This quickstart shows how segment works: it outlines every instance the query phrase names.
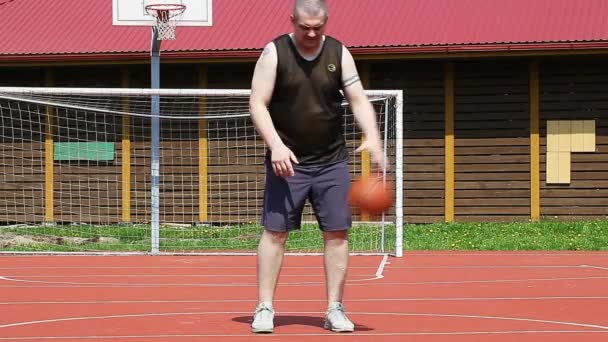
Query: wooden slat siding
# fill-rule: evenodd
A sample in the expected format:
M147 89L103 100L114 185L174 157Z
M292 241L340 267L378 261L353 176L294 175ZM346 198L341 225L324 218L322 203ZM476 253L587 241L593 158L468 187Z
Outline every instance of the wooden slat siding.
M54 139L59 142L101 141L115 143L114 159L110 161L55 161L54 180L55 193L54 194L55 216L58 222L68 222L68 217L74 217L80 215L84 217L97 218L93 221L79 220L75 222L99 224L122 222L124 213L123 204L122 183L124 179L122 158L123 120L121 116L104 113L99 113L69 110L57 107ZM94 191L111 191L122 192L116 197L103 197L91 198L90 193ZM117 105L122 108L122 99L117 98ZM119 83L121 78L117 72L117 77ZM83 191L88 195L80 195Z
M64 142L75 141L104 141L115 142L115 149L114 160L105 162L87 161L69 161L56 163L55 182L56 191L55 196L55 206L57 220L63 222L79 222L97 224L117 223L124 220L124 196L122 184L124 180L123 165L123 118L106 114L85 113L59 109L58 116L57 139ZM122 107L123 103L119 101L118 105Z
M36 87L45 86L45 69L40 67L33 67L29 66L27 67L0 67L0 86L23 87Z
M199 143L199 133L198 120L179 120L182 122L177 122L171 119L167 133L171 137L161 143L161 194L162 202L161 218L162 222L167 222L164 217L172 216L176 220L169 222L186 223L190 223L199 222L199 201L188 206L178 203L168 206L168 201L172 201L175 193L194 199L199 199L199 182L200 176L198 167L200 166ZM168 173L164 167L176 170L184 168L189 168L193 170L192 172L177 171ZM193 129L186 131L180 128L181 124L186 124ZM198 84L198 74L197 79Z
M372 82L377 89L402 89L404 93L404 157L404 221L408 223L419 223L442 222L444 218L444 104L444 80L443 63L431 61L392 62L382 61L374 61L371 76ZM428 155L437 159L427 159Z
M541 157L540 161L541 213L542 218L563 220L584 219L605 219L608 213L602 199L608 195L608 158L608 75L608 66L603 58L585 57L576 58L555 58L543 60L540 66L540 89ZM556 185L546 184L546 120L595 120L596 130L596 153L571 153L571 182L567 185Z
M114 66L69 66L64 67L54 67L55 81L54 86L59 87L106 87L117 88L121 87L121 69Z
M262 202L265 176L264 157L266 150L262 140L249 140L239 141L211 140L209 154L213 156L209 158L209 203L210 220L217 222L225 219L226 214L231 214L233 220L240 222L258 222L262 211Z
M213 65L213 67L209 68L208 79L208 87L211 89L251 89L251 80L256 62L253 63L230 63Z
M605 113L608 108L606 86L608 82L608 69L603 60L591 58L551 59L543 62L541 69L541 151L541 214L544 218L566 220L577 218L589 219L606 218L605 206L596 200L606 196L608 183L606 183L608 166L605 160L608 153L608 124ZM571 153L571 182L567 185L546 185L546 120L596 120L596 153Z
M162 135L161 133L160 159L161 169L160 173L161 209L160 218L162 222L191 223L199 222L199 171L198 120L161 119ZM139 137L132 145L132 166L134 199L132 203L132 216L134 222L149 222L150 208L150 148L148 140L149 133L147 120L140 120ZM182 198L197 199L189 207L189 211L181 211L178 215L174 213L171 206L165 206L165 201L177 206ZM194 110L198 110L198 104L195 105ZM166 221L168 217L172 221Z
M0 225L8 223L26 223L43 222L45 218L44 182L45 178L44 169L44 143L40 142L34 143L30 142L24 143L8 135L1 135L0 156ZM0 104L0 120L4 123L3 127L12 133L24 127L21 125L10 125L3 119L11 115L10 105ZM4 143L4 141L11 141L14 143Z
M517 198L527 198L529 194L529 190L516 190L494 189L481 190L475 189L459 189L458 192L461 198L474 199L490 195L489 198L501 198L499 199L507 198L511 198L513 202Z
M146 135L140 132L138 136L134 134L134 140L132 143L132 185L133 195L131 203L131 214L132 222L150 222L150 202L151 162L149 136L149 129ZM163 167L165 166L162 159L163 150L163 142L161 139L161 169L160 188L163 192L162 179ZM142 123L133 127L149 127L149 120L145 124L142 119ZM163 196L161 195L160 205L163 205ZM134 118L134 121L139 121L139 118Z
M229 142L218 135L210 138L209 154L217 157L209 158L209 213L209 220L215 222L222 222L228 218L230 222L258 222L261 215L265 173L264 158L266 151L265 145L261 139L253 139L255 133L252 126L247 134L250 139L241 139Z
M476 61L456 61L455 69L455 221L517 221L529 219L530 210L529 121L528 92L528 66L525 62L511 61ZM503 193L515 192L526 195L522 197L507 196ZM520 177L508 177L519 173Z
M255 132L253 128L246 132L247 139L230 136L237 131L228 129L233 124L225 120L209 121L209 134L216 132L214 136L209 135L208 144L208 174L209 180L208 185L209 207L208 211L209 221L216 222L258 222L262 211L261 200L263 196L265 170L263 163L266 148L262 140L253 139ZM233 63L235 64L215 65L208 70L208 87L218 89L250 89L255 63ZM246 109L248 99L243 99L244 103ZM241 125L249 120L240 121Z
M57 217L57 223L64 224L74 223L97 224L103 225L112 224L119 224L120 213L121 209L117 207L116 211L105 213L96 214L82 213L73 213L66 211L60 216ZM147 223L145 220L141 223Z
M183 223L190 223L199 222L199 153L196 139L185 141L161 141L161 208L161 220L170 219L174 222ZM133 189L137 192L138 208L133 211L138 220L145 220L149 213L149 202L140 200L149 197L149 186L150 176L149 167L150 159L146 152L148 150L147 143L134 143L134 154L138 156L133 165L135 184ZM234 184L223 184L222 175L232 173L239 169L234 165L226 164L227 159L218 159L222 164L218 166L213 165L213 160L210 160L208 171L208 189L215 189L214 182L222 182L218 189L225 192ZM180 210L179 214L175 214L171 206L167 207L165 203L170 203L176 198L189 198L193 199L187 210ZM213 221L213 210L217 208L217 204L213 204L214 198L213 190L209 191L209 215L208 220ZM217 202L225 203L236 195L229 192L228 199L217 198ZM240 172L237 176L242 180L247 181L246 173ZM259 167L251 166L249 172L259 172ZM235 208L231 206L230 210L237 212ZM175 137L180 133L174 131ZM190 137L182 137L186 140Z
M93 161L83 162L74 161L68 162L57 162L55 170L55 209L57 222L78 222L96 224L106 224L123 222L122 163L122 145L116 143L115 160L108 163L97 162ZM79 216L83 216L73 221L72 219Z
M160 88L173 89L196 89L199 85L199 72L200 64L180 64L182 63L174 64L161 64L160 77ZM149 74L149 67L148 69L148 76Z
M525 215L519 215L511 214L499 216L491 216L491 221L489 219L483 221L489 222L524 222L529 221L529 213ZM480 216L477 212L475 215L459 215L458 222L480 222Z
M33 213L29 214L21 212L16 213L8 212L0 212L0 222L5 223L20 223L29 224L27 223L35 224L44 221L44 215L38 215Z
M230 141L212 141L213 148L210 153L222 151L223 158L209 158L209 222L219 222L218 214L224 218L230 213L236 222L258 222L260 213L263 195L264 177L263 156L266 150L260 147L262 141L245 143L248 150L234 148L235 144ZM182 200L192 206L192 213L196 213L196 207L191 199L196 197L192 192L184 191L182 184L196 184L197 168L195 164L184 164L194 159L184 156L196 156L196 151L188 141L173 141L171 147L163 145L162 151L172 150L174 155L161 154L161 166L162 181L161 189L165 195L163 199L165 203L177 203ZM133 170L138 180L134 186L134 200L144 204L149 186L149 158L144 156L133 166ZM141 155L146 149L146 143L134 143L134 155ZM357 169L356 164L360 162L357 158L351 158L351 169ZM303 216L305 220L315 220L309 212ZM134 211L134 215L143 215L146 210ZM183 162L178 166L167 163L175 161ZM170 214L172 208L165 207ZM394 181L393 177L389 177L389 181Z
M108 165L87 163L86 167L80 167L72 162L65 165L59 163L65 173L57 178L63 192L61 196L62 203L57 205L62 221L101 223L113 221L118 222L121 217L120 207L121 193L118 186L121 173ZM196 196L190 196L194 191L184 191L184 183L196 183L189 172L179 172L180 169L195 168L197 152L195 140L190 141L189 124L173 123L164 127L163 139L170 144L163 151L168 165L165 171L170 171L171 175L167 175L165 185L174 191L166 190L167 199L163 207L167 213L161 219L176 222L196 222ZM227 209L218 208L217 221L225 221L229 213L231 218L243 222L257 221L259 217L260 207L258 202L262 196L235 196L233 189L242 189L245 185L251 190L251 181L258 184L253 188L264 186L256 178L264 173L258 171L251 173L236 173L231 175L221 171L214 176L224 182L229 178L231 182L228 192L224 184L217 184L217 197ZM141 218L141 222L147 222L148 209L145 203L149 202L149 193L146 193L145 177L134 168L132 174L133 194L131 200L134 216ZM255 142L252 146L246 141L239 140L240 149L230 149L235 152L240 161L247 159L246 164L257 164L260 160L251 150L264 152L263 144ZM133 148L133 165L143 165L144 175L149 174L149 148L145 147L137 151ZM62 135L70 132L81 131L73 139L88 139L88 135L83 133L77 121L64 118L59 131ZM143 120L135 118L131 129L134 146L137 140L146 139L146 133L150 131L142 125ZM120 119L114 129L107 127L106 140L113 136L116 140L121 133ZM218 135L217 144L226 144L225 138L232 137L233 132L229 131ZM96 213L90 204L99 198L107 199ZM88 183L88 189L76 189L79 181ZM235 88L247 88L250 81L250 73L246 78L246 84ZM217 159L218 167L233 165ZM359 158L352 158L351 167L355 169L354 165L360 163ZM123 153L117 139L117 154ZM133 87L141 79L134 76ZM84 84L75 82L69 85L79 86ZM141 72L147 82L146 70ZM100 121L92 116L88 121ZM118 156L115 162L120 163L122 159ZM173 141L182 138L189 141ZM178 207L172 215L173 206ZM116 80L115 75L108 78ZM139 187L144 190L140 195ZM240 209L235 214L235 208Z
M109 165L97 165L91 162L86 169L80 168L74 168L75 175L69 175L64 177L71 178L89 179L89 189L76 189L71 182L62 183L66 191L71 193L74 198L80 198L83 202L82 207L78 208L78 204L74 201L71 206L63 206L62 218L69 221L98 223L109 222L118 222L124 212L117 216L114 209L105 215L101 215L92 208L86 206L86 201L98 197L104 203L114 207L117 201L122 201L122 195L110 183L120 183L111 177L117 177L115 166ZM65 68L60 70L62 82L61 86L112 87L121 87L121 68L87 68ZM186 66L165 66L163 70L163 87L186 88L192 88L196 86L196 78ZM130 86L138 88L146 88L150 86L149 79L149 67L141 66L129 66L129 71L131 75ZM149 119L136 117L131 120L130 134L133 141L149 139ZM62 122L61 135L73 134L69 138L76 139L97 139L101 137L83 133L76 121L71 119L67 119ZM106 130L104 134L105 140L119 142L122 130L118 123L103 126ZM149 193L144 193L144 198L133 194L129 202L132 208L142 208L142 203L149 203ZM132 163L136 165L149 156L149 147L132 153ZM130 184L134 186L139 185L142 178L135 170L130 170L131 177ZM121 163L122 148L117 144L115 163ZM132 218L131 222L148 222L150 217L140 215L136 218ZM107 122L107 117L93 116L89 115L89 121ZM174 130L180 129L179 124L165 124L163 132L169 127ZM181 135L187 134L189 126L181 127ZM164 134L163 139L172 138ZM149 173L149 163L145 172ZM170 154L172 149L165 153ZM74 135L75 130L79 132ZM78 77L83 75L87 77Z

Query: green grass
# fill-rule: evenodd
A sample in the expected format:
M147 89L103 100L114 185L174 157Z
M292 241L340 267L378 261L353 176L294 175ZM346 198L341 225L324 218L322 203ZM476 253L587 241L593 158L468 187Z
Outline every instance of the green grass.
M501 250L507 251L538 250L544 251L567 250L608 250L608 221L564 222L551 222L547 221L535 223L463 223L419 225L410 225L405 230L404 249L411 250Z
M539 250L543 251L560 250L608 250L608 221L566 222L545 222L535 223L465 223L414 225L405 225L404 230L404 250L497 250L506 251ZM146 252L150 250L150 230L148 225L122 225L102 226L80 225L55 225L57 226L0 227L0 251L131 251ZM198 226L162 226L161 231L161 251L209 251L216 250L255 251L262 228L257 225L249 224L236 227ZM292 233L288 242L288 251L320 251L323 243L318 227L313 224L307 224L299 231ZM352 249L358 251L380 251L380 227L369 225L353 227L350 237ZM386 252L394 250L395 231L393 225L386 228L385 247Z

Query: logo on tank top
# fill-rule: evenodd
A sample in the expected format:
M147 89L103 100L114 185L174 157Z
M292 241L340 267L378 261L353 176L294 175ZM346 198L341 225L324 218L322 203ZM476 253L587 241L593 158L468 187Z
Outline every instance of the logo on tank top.
M328 71L333 73L334 72L336 71L336 66L333 64L329 64L328 66L327 64L327 69Z

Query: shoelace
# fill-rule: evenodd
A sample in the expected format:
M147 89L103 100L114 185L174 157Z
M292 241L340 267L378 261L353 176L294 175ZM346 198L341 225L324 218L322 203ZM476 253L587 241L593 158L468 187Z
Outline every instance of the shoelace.
M329 309L328 310L327 312L328 314L332 312L333 311L338 311L342 314L345 315L345 310L343 305L341 304L339 304Z
M255 314L259 313L266 310L266 311L270 311L268 312L272 313L273 309L265 305L260 305L256 307Z

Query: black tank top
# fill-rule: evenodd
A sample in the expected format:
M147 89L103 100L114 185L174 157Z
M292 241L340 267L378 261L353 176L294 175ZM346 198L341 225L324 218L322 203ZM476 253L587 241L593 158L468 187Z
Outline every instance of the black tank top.
M343 118L344 110L341 106L343 95L340 91L342 87L342 71L341 67L342 53L342 44L331 37L326 36L321 52L314 60L308 61L299 54L291 38L287 34L279 37L273 41L276 47L278 59L276 80L274 90L269 109L274 125L280 137L287 147L293 151L301 165L320 164L326 164L345 160L348 156L343 135Z

